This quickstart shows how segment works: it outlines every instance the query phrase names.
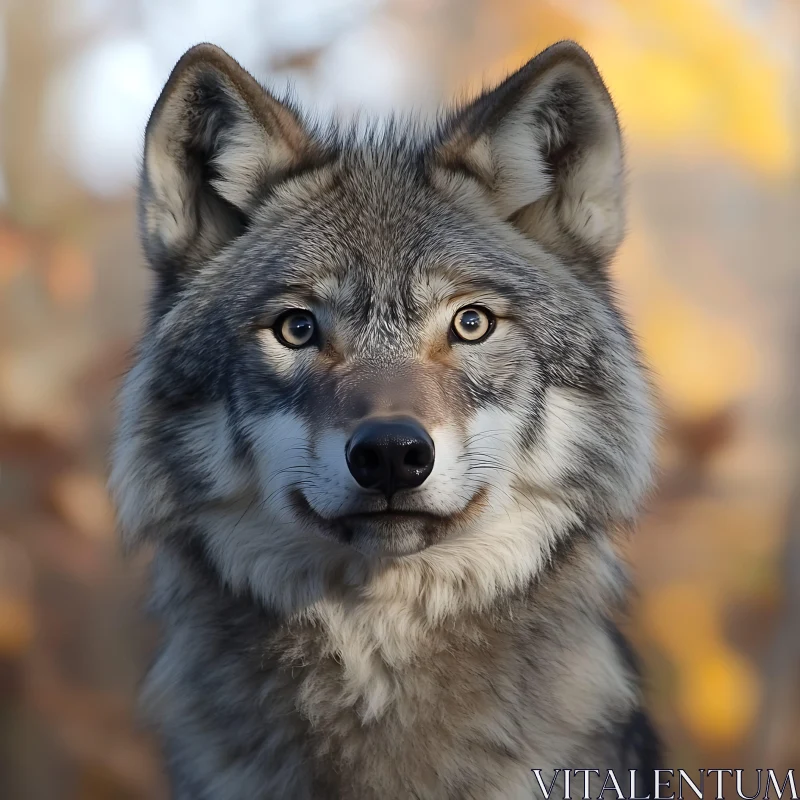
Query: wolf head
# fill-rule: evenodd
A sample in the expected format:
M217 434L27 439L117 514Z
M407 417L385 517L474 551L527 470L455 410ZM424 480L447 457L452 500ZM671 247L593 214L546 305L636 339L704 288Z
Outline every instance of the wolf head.
M411 592L434 594L441 609L463 594L479 604L534 577L560 542L630 521L649 482L653 425L646 384L632 340L613 302L607 270L624 228L623 163L619 128L611 99L590 57L574 43L559 43L539 55L497 87L444 117L433 131L395 123L364 133L310 124L294 107L273 97L225 53L207 44L192 48L175 67L148 123L140 191L140 221L145 254L156 276L151 311L134 366L125 383L111 483L127 541L198 539L227 583L248 587L274 606L296 610L339 585L375 592L379 576L395 575Z

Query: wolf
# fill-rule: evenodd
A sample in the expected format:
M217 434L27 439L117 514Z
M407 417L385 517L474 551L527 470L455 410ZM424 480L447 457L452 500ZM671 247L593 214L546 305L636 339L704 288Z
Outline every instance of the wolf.
M563 785L564 769L653 770L658 751L635 661L615 622L629 592L615 539L633 524L650 490L656 425L650 378L615 299L609 266L624 233L625 175L620 127L612 100L591 57L576 43L560 42L542 52L499 85L425 123L394 118L377 125L321 123L263 87L230 56L208 43L191 48L175 66L147 124L139 196L140 240L155 279L143 334L123 386L110 482L124 544L153 549L152 607L162 627L162 643L143 685L142 700L161 737L174 795L178 800L306 800L311 798L496 800L537 797L537 774L553 783L553 796L583 796L582 782Z

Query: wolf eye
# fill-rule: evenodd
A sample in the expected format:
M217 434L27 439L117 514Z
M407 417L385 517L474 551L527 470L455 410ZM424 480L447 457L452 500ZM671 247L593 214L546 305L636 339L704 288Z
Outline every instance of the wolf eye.
M311 343L314 338L316 330L316 321L310 312L302 310L290 310L282 315L273 326L273 332L280 343L289 348L301 348Z
M454 317L452 324L452 330L459 339L471 343L477 343L487 338L494 328L496 319L485 309L473 305L459 310Z

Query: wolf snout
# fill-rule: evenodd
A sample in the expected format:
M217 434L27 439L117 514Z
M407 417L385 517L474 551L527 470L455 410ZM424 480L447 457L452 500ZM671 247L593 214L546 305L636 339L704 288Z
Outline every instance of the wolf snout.
M382 492L389 498L399 490L419 487L428 477L434 465L435 450L433 440L419 422L409 417L387 417L366 419L356 429L346 446L345 454L349 470L359 485L366 489Z

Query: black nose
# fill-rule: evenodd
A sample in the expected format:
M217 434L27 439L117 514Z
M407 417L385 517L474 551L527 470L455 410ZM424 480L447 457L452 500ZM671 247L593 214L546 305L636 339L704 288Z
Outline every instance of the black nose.
M379 490L390 497L396 491L420 486L431 473L434 462L434 444L431 438L418 422L406 417L368 419L359 425L346 447L346 458L351 474L363 488Z

